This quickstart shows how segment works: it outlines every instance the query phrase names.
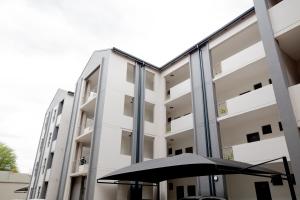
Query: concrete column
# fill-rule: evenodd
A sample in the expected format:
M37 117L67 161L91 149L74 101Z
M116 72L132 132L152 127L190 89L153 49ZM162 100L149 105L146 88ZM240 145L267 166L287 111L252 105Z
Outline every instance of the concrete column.
M190 61L192 88L192 101L193 105L194 125L194 134L196 153L203 156L208 157L221 157L220 151L219 132L218 125L216 120L217 116L216 117L215 99L214 90L212 80L212 75L210 63L210 56L209 52L208 45L206 45L200 49L199 49L190 55ZM198 185L198 191L199 195L212 195L225 196L224 187L224 180L222 176L218 176L218 182L214 182L213 176L207 176L205 177L198 177L197 181Z
M293 172L297 183L296 188L297 197L300 199L300 138L299 131L293 111L288 89L288 79L286 70L281 51L277 42L274 37L271 21L270 21L267 3L265 0L254 0L255 9L260 33L264 47L267 61L272 81L278 108L284 131L286 141L291 161Z
M89 163L89 167L86 186L85 197L84 199L89 200L90 200L94 199L94 195L95 187L97 177L97 170L99 154L100 146L100 142L102 130L103 112L104 109L105 95L107 79L108 67L108 59L107 57L103 57L101 63L99 73L100 73L98 83L98 87L96 103L94 126L93 132L91 140L91 146Z

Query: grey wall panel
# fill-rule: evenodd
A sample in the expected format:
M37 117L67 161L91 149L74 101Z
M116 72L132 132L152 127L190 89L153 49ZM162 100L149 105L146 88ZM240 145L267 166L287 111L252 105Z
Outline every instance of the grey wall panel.
M272 26L269 17L269 13L267 8L267 4L265 0L254 0L255 9L258 21L259 29L264 47L266 53L266 57L269 69L273 84L274 91L278 107L279 113L282 123L284 131L286 141L291 160L291 163L296 180L297 183L296 188L297 197L300 199L300 140L299 131L293 111L288 89L289 84L288 83L287 73L280 49L277 42L274 37Z
M212 77L212 71L210 58L210 54L208 44L206 44L202 49L202 53L203 67L205 83L207 105L208 123L209 123L210 135L211 151L212 149L211 155L212 157L221 158L222 156L220 148L221 147L220 134L218 125L217 121L216 102L215 91L213 82ZM225 196L225 180L223 176L218 176L218 180L219 181L215 182L215 187L217 196Z
M206 139L205 130L204 107L203 97L202 82L200 67L201 62L200 57L199 50L190 55L190 64L192 91L192 104L193 108L194 128L194 137L196 153L204 156L208 156ZM197 190L200 195L210 195L210 182L209 177L205 176L197 177Z
M91 144L89 166L89 170L87 178L87 185L85 193L85 200L94 199L94 195L96 180L98 160L99 156L100 142L102 129L103 111L104 109L105 95L107 79L108 69L108 57L102 57L102 59L99 72L100 74L98 84L97 98L96 103L95 118L94 129L91 140Z

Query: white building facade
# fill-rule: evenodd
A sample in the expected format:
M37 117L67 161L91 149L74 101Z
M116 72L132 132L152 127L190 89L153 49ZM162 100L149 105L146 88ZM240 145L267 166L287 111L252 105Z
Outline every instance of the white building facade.
M70 92L60 89L58 89L45 115L44 123L41 134L38 148L34 165L33 172L30 183L28 192L27 199L57 199L58 191L60 186L62 169L65 157L65 152L69 130L69 126L71 118L74 94Z
M300 17L298 10L300 4L299 0L254 0L255 7L250 9L216 32L195 45L163 66L157 67L116 48L94 52L78 80L77 84L66 152L67 158L63 167L61 181L57 199L85 200L96 199L112 199L121 200L130 198L130 186L123 185L100 184L95 180L115 170L145 160L177 155L184 153L194 153L209 157L214 157L256 164L286 156L296 182L295 188L297 197L300 198L300 138L299 134L300 118ZM160 186L160 199L176 200L183 197L199 195L215 195L234 200L245 199L290 199L289 189L286 181L281 185L274 185L266 178L241 175L228 175L215 177L196 177L164 181ZM142 199L156 199L156 187L144 186L142 192ZM283 172L283 164L280 159L264 166L272 169Z

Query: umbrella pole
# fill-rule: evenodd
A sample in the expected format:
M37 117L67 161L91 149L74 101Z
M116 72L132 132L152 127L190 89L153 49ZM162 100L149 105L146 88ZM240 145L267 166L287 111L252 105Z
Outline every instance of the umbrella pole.
M297 199L296 196L293 184L292 179L289 168L287 159L284 155L284 157L282 157L284 166L287 179L289 187L290 192L292 199L292 200L296 200Z

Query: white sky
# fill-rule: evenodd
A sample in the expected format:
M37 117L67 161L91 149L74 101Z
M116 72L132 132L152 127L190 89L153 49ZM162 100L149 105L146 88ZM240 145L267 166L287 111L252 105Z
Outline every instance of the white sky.
M253 5L252 0L126 0L0 0L0 90L1 94L0 103L0 141L14 149L17 155L17 162L20 172L31 173L45 112L58 88L74 91L76 81L88 60L94 50L116 47L158 66L162 65L248 9Z

